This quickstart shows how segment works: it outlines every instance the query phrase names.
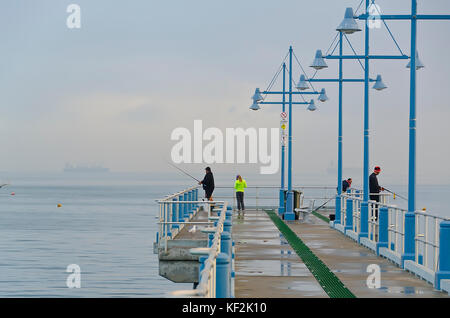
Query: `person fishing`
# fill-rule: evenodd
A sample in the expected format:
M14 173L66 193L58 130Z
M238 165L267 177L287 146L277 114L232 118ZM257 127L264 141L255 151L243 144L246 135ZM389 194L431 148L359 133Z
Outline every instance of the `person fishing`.
M380 202L380 195L379 193L385 189L379 185L377 177L380 173L382 169L378 166L374 167L374 172L370 175L369 180L369 184L370 200L377 201L375 202Z
M351 188L352 180L352 178L348 178L348 179L343 181L342 186L342 191L343 193L347 192L347 190Z
M242 175L238 175L237 174L234 189L235 187L237 201L238 213L245 212L244 197L244 192L247 187L246 181L240 176Z
M380 201L380 195L379 193L385 189L379 185L377 177L380 173L382 169L378 166L374 167L374 172L370 175L369 180L369 185L370 199L379 203ZM378 205L376 205L374 211L375 216L375 220L378 220Z
M214 182L214 178L210 167L206 167L205 170L206 173L204 178L203 180L198 182L198 184L202 184L202 186L205 192L205 196L209 201L213 201L212 196L215 186Z

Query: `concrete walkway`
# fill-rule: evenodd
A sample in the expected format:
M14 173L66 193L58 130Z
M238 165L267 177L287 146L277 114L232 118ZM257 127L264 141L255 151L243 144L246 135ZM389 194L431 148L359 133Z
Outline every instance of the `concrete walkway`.
M241 219L235 215L233 221L233 240L235 241L236 255L235 267L236 271L235 292L235 297L250 297L257 298L264 297L271 298L304 297L328 297L301 260L281 235L275 225L264 211L248 210Z
M248 210L243 218L239 218L235 215L233 221L233 238L236 243L236 270L235 293L236 297L266 297L275 298L298 297L328 297L298 256L290 247L266 213L262 211ZM289 226L303 241L357 297L448 297L448 294L437 291L429 284L404 271L385 259L378 257L372 252L353 241L334 229L329 228L328 224L312 215L307 223L297 221L289 222ZM381 289L369 289L365 283L369 274L366 270L369 264L378 264L381 269Z

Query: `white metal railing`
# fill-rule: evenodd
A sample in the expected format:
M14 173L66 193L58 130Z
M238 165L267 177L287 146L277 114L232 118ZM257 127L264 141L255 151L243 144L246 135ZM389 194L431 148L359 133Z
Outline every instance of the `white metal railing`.
M380 202L368 200L368 239L375 245L380 242L380 231L379 212L381 208L387 209L387 248L399 257L404 254L405 248L405 216L408 211L403 208L388 204L389 195L383 194L380 198ZM422 266L435 273L439 270L439 266L440 222L449 219L420 211L415 211L415 235L414 239L415 249L415 263ZM348 222L346 218L348 201L346 200L351 200L353 205L353 225L352 230L358 234L361 232L361 204L363 201L362 195L356 195L352 193L341 194L341 219L344 225Z
M169 295L173 297L180 297L184 298L189 297L197 297L214 298L216 297L217 275L217 268L216 259L221 251L221 237L226 216L227 205L225 202L220 213L211 247L208 250L208 258L205 260L203 268L199 275L199 282L196 289L190 290L180 290L172 292Z
M255 186L248 186L245 192L244 199L246 207L257 209L266 208L277 208L279 205L279 192L280 188L279 186L265 185L257 185ZM315 200L326 201L336 197L336 186L294 186L293 190L302 192L300 206L302 208L304 200L317 201ZM214 199L227 200L232 200L233 204L232 205L233 209L236 209L236 193L233 186L216 186L213 196ZM311 193L305 196L305 192Z
M428 213L417 211L415 213L415 251L416 249L415 258L415 262L435 272L438 271L440 233L439 229L440 223L446 219L446 218L428 214Z

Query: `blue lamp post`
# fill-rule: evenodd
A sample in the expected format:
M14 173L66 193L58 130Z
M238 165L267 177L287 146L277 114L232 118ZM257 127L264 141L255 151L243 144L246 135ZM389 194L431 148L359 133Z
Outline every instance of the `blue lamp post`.
M324 57L328 59L337 59L341 60L346 59L364 59L365 63L364 70L364 151L363 174L363 201L361 204L360 229L359 238L368 236L368 212L369 190L369 88L370 80L369 76L370 72L370 60L375 59L383 59L388 60L395 59L409 59L408 55L370 55L370 36L368 24L366 22L365 31L365 55L343 55L341 51L339 56L335 56L331 55ZM349 34L361 31L353 15L353 8L347 8L345 14L344 21L340 24L336 30L342 33ZM386 88L380 76L376 79L378 80L374 87L376 89L380 90ZM366 15L368 14L369 4L370 0L366 0Z
M327 100L326 92L323 88L320 92L313 91L315 92L293 92L292 67L293 50L291 45L289 49L289 91L286 93L285 82L285 76L286 66L283 62L283 92L277 92L265 91L261 94L269 95L274 94L283 96L282 102L264 102L262 97L259 93L259 89L256 90L253 99L253 103L249 108L253 110L259 110L261 104L272 105L283 105L283 112L285 112L285 108L286 102L285 97L287 93L289 96L288 127L288 187L287 191L286 204L285 203L285 158L285 146L282 144L282 157L281 180L279 199L279 214L284 214L284 220L295 220L294 207L294 202L292 182L292 105L308 105L307 109L314 112L317 108L313 99L308 102L293 102L292 95L319 95L319 100L323 102ZM301 79L297 86L298 90L303 90L303 87L300 89ZM301 78L305 81L306 79L303 74Z
M339 75L337 79L310 79L309 82L337 82L339 85L338 130L338 163L337 186L337 191L335 209L335 224L341 224L341 205L342 183L343 157L343 82L365 82L365 79L343 79L343 59L339 57ZM360 31L360 30L357 24L353 19L353 24L349 19L350 15L353 16L353 10L349 7L346 11L346 16L341 24L338 28L339 34L339 56L343 56L343 33L351 34ZM311 67L318 71L328 67L328 66L324 60L321 50L317 50L314 60ZM376 82L373 88L379 90L386 88L380 75L378 75L377 80L369 79L372 82Z
M409 168L408 191L408 211L405 217L405 246L401 261L403 266L405 260L410 260L415 258L415 217L414 213L416 209L416 120L416 74L417 70L423 67L423 63L419 60L417 50L417 21L422 20L450 20L450 15L422 15L418 14L417 5L417 0L411 0L411 14L403 15L380 15L377 17L383 21L386 20L406 20L411 22L411 51L410 63L406 66L410 68L410 103L409 138ZM361 20L369 20L371 17L366 9L366 13L356 17ZM366 7L369 7L369 0L366 0ZM368 40L368 35L366 35L366 43ZM366 25L366 30L369 28ZM376 2L372 0L372 3Z

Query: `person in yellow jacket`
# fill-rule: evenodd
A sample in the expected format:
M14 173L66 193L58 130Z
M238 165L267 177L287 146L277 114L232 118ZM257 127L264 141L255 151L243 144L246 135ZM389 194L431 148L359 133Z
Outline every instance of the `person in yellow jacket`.
M244 191L247 186L246 181L239 175L237 175L235 183L235 187L237 202L238 210L240 214L241 211L245 211L244 200Z

